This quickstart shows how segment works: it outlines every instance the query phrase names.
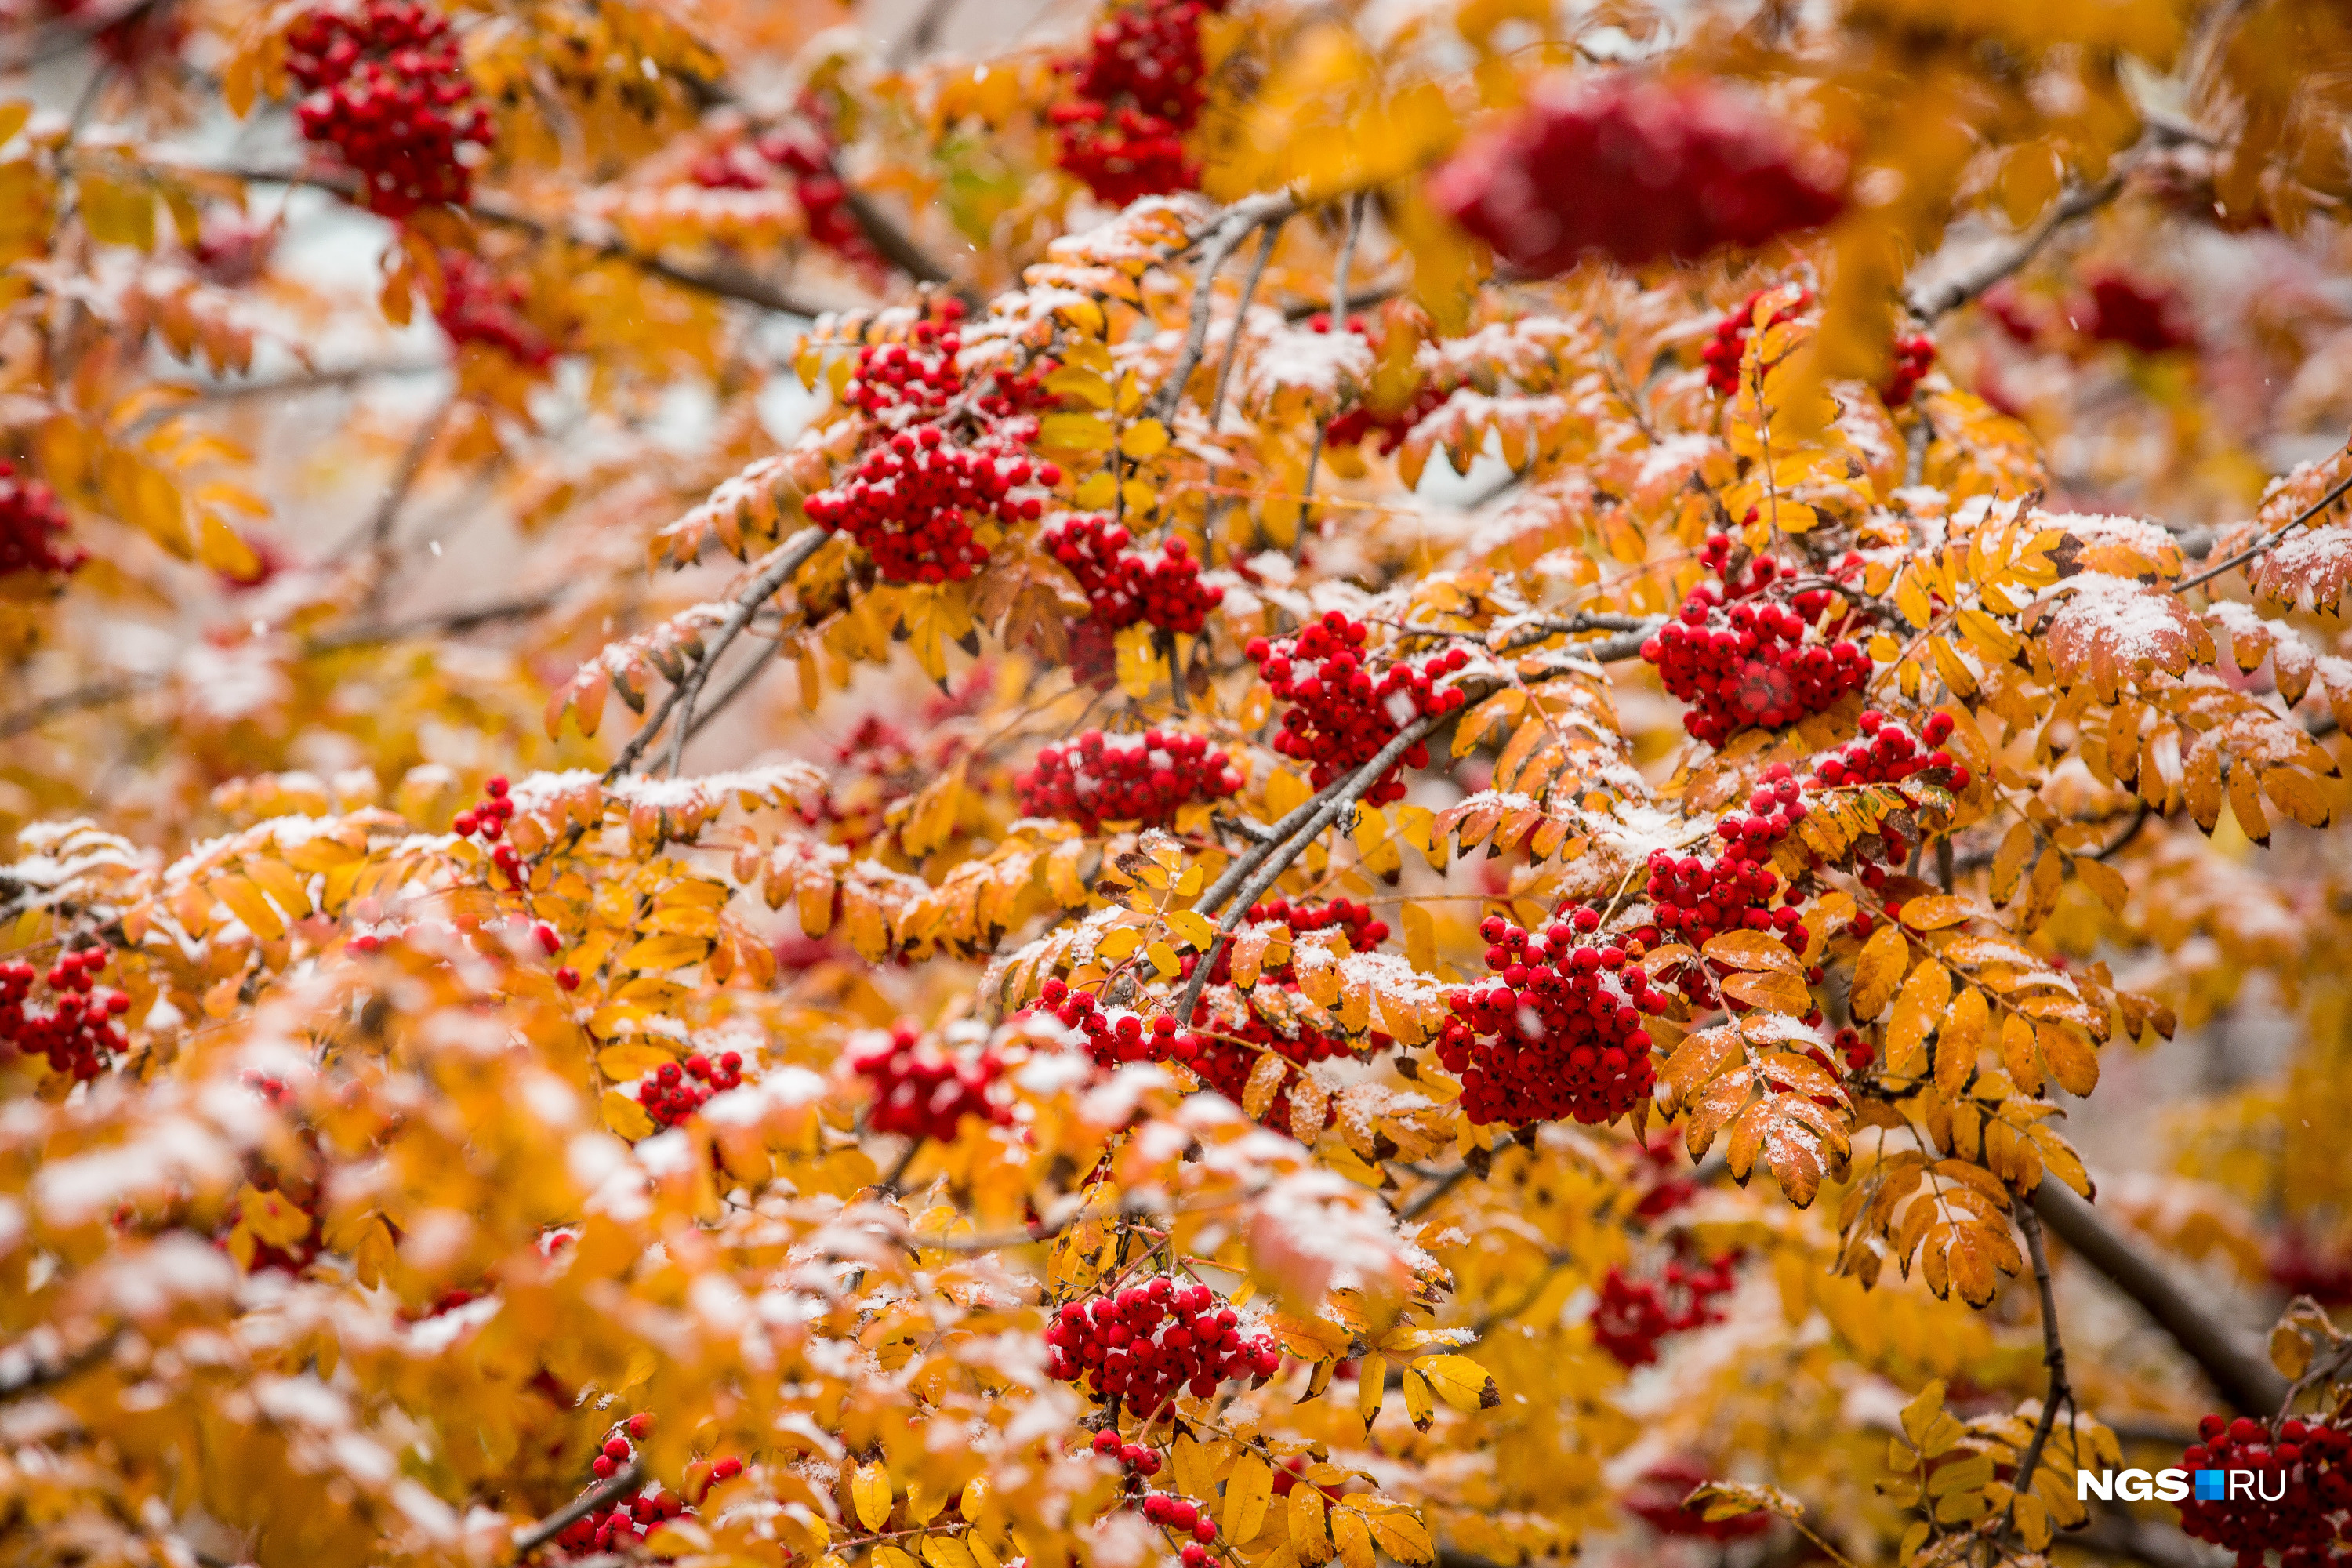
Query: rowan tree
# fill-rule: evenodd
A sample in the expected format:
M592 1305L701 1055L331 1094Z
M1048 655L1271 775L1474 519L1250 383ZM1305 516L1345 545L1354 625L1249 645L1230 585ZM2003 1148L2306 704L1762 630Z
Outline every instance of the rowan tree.
M28 0L7 14L0 111L0 1542L24 1564L685 1563L690 1568L1368 1568L1393 1564L2352 1562L2352 857L2342 836L2352 482L2352 23L2324 0L1316 6L1270 0L1106 0L1042 12L937 0L905 16L729 0ZM2077 1470L2254 1468L2272 1501L2084 1500Z

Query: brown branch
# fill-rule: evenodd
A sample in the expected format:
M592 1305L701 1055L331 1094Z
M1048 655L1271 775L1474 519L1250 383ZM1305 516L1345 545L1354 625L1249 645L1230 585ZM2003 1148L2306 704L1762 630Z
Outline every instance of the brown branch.
M626 1466L537 1522L516 1531L513 1542L516 1557L522 1557L554 1540L572 1523L641 1487L646 1475L642 1459L632 1459Z
M424 470L430 449L456 409L458 399L455 395L439 402L415 430L376 510L362 538L369 549L379 553L384 552L400 510Z
M953 279L947 268L925 251L877 205L871 196L843 181L845 205L870 243L892 264L921 282L946 284Z
M169 683L170 672L162 671L91 683L39 700L16 712L0 717L0 739L8 739L43 726L51 720L73 712L110 705Z
M418 637L457 634L504 621L521 618L545 609L561 597L563 590L558 586L522 598L417 617L407 621L349 628L308 639L302 647L305 656L314 656L371 644L397 642Z
M735 607L686 678L672 687L602 777L606 784L630 771L674 711L683 706L681 723L671 748L670 765L673 775L685 735L691 722L694 700L714 665L769 597L778 591L832 536L827 531L811 526L785 542L737 600Z
M2063 1403L2072 1407L2073 1395L2066 1373L2064 1353L2041 1219L2032 1205L2020 1205L2015 1211L2031 1258L2039 1300L2048 1381L2040 1416L2031 1438L2017 1464L2010 1516L2013 1518L2016 1497L2030 1493L2047 1442L2054 1429L2057 1412Z
M2056 1180L2045 1179L2032 1196L2032 1207L2048 1229L2146 1311L2195 1363L2224 1399L2241 1412L2266 1415L2280 1405L2288 1385L2258 1352L2241 1342L2203 1307L2189 1300L2161 1268L2109 1226L2094 1208Z
M58 1385L100 1364L110 1357L122 1332L120 1329L108 1332L89 1346L57 1362L31 1363L15 1375L0 1376L0 1403L19 1398Z
M2079 188L2061 199L2042 221L1988 259L1934 288L1907 295L1906 302L1911 312L1927 323L1972 300L2026 266L2057 231L2113 201L2123 191L2129 170L2124 166L2095 184Z
M1268 222L1264 227L1260 247L1246 277L1222 359L1208 416L1208 426L1213 434L1221 423L1229 381L1236 361L1244 322L1265 268L1276 247L1287 216Z
M687 739L690 740L754 683L782 649L782 642L772 642L747 660L723 689L709 701L702 704L684 729Z
M1568 651L1591 654L1601 662L1637 655L1643 641L1664 626L1667 616L1641 616L1602 613L1580 612L1565 617L1546 616L1521 622L1496 650L1507 654L1528 647L1554 635L1574 636L1591 631L1606 631L1624 635L1589 645L1570 644Z
M2236 554L2209 567L2195 576L2172 584L2170 591L2176 595L2201 585L2274 548L2294 531L2310 523L2352 491L2352 476L2347 476L2317 502L2280 528Z
M1185 342L1172 370L1152 402L1153 417L1169 422L1181 400L1184 388L1203 355L1213 303L1215 275L1225 259L1248 234L1263 224L1286 219L1297 209L1295 201L1286 195L1252 197L1229 208L1204 238Z

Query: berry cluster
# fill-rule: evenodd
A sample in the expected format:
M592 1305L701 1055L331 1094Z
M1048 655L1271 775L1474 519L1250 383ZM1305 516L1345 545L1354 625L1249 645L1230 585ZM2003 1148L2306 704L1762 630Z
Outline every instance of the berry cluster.
M1209 1543L1215 1540L1219 1531L1211 1511L1191 1500L1172 1494L1154 1492L1144 1495L1139 1509L1147 1521L1181 1537L1188 1537L1178 1555L1183 1568L1204 1568L1212 1557Z
M362 203L385 217L403 217L431 203L465 203L471 194L470 163L486 152L494 137L488 110L475 97L447 19L411 0L369 0L356 14L319 8L304 14L288 33L287 69L307 92L296 112L304 137L331 144L361 180Z
M1032 479L1032 464L992 441L971 447L955 444L937 424L893 434L887 442L869 448L849 478L805 500L804 510L810 520L830 530L847 532L871 557L884 580L896 584L966 581L987 558L989 549L974 535L971 514L1010 522L1042 513L1040 498L1013 499L1009 492Z
M1093 1452L1118 1463L1134 1475L1148 1478L1158 1473L1162 1467L1161 1458L1156 1451L1141 1444L1123 1441L1117 1429L1107 1427L1095 1435L1090 1446Z
M1197 636L1202 631L1208 612L1223 603L1223 590L1200 582L1200 564L1184 540L1174 537L1151 552L1126 553L1131 536L1124 527L1096 514L1066 514L1039 534L1038 545L1072 574L1089 604L1091 617L1112 634L1144 622L1169 632Z
M1087 57L1061 63L1074 77L1075 98L1053 108L1058 164L1087 184L1098 199L1114 205L1195 185L1200 170L1182 145L1205 100L1205 67L1199 27L1203 14L1223 8L1223 0L1145 0L1117 11L1097 26Z
M1793 952L1802 952L1810 938L1795 909L1802 895L1790 888L1779 910L1769 906L1780 883L1770 865L1775 847L1806 815L1801 784L1785 763L1774 763L1767 770L1741 812L1735 810L1719 818L1715 831L1726 843L1720 857L1678 856L1664 847L1651 852L1645 891L1654 907L1654 926L1669 939L1697 947L1728 931L1748 929L1776 934Z
M790 177L795 200L802 209L809 238L852 261L871 266L880 259L856 220L848 200L849 191L835 169L836 147L828 129L830 117L815 105L804 103L808 122L791 129L779 128L761 135L757 144L759 153Z
M851 1068L872 1082L876 1098L866 1123L872 1131L951 1142L966 1115L994 1125L1010 1121L1010 1110L990 1095L990 1088L1003 1072L1003 1061L992 1051L958 1058L923 1043L919 1029L903 1021L851 1055Z
M1859 717L1860 736L1830 752L1815 764L1814 774L1823 785L1832 786L1899 782L1927 769L1948 770L1950 789L1966 790L1972 779L1971 771L1941 748L1953 731L1953 721L1945 713L1932 713L1922 725L1919 737L1914 738L1907 727L1874 710L1865 710Z
M1205 1285L1185 1285L1161 1275L1087 1302L1065 1304L1046 1333L1049 1376L1075 1384L1090 1378L1092 1398L1118 1401L1147 1422L1160 1419L1179 1394L1210 1397L1227 1378L1268 1377L1280 1366L1281 1354L1272 1336L1244 1334L1237 1313Z
M1262 1058L1271 1053L1292 1065L1282 1088L1273 1098L1263 1120L1270 1126L1288 1127L1290 1079L1313 1063L1354 1055L1357 1048L1343 1036L1328 1034L1291 1018L1278 1027L1251 1008L1237 1023L1226 1023L1216 1037L1202 1037L1192 1068L1208 1086L1238 1105L1244 1100L1248 1081ZM1374 918L1369 906L1341 898L1318 905L1277 898L1252 905L1247 916L1250 924L1280 923L1296 935L1336 928L1346 937L1350 952L1370 952L1391 935L1389 925ZM1300 990L1295 963L1288 961L1262 971L1254 996ZM1232 984L1230 946L1220 948L1209 976L1210 985ZM1394 1045L1390 1036L1375 1031L1368 1033L1363 1047L1377 1054ZM1197 952L1180 957L1180 979L1188 983L1201 961ZM1205 1028L1211 1021L1206 1000L1195 1004L1193 1027Z
M664 1128L675 1126L693 1114L715 1093L740 1086L742 1059L739 1052L727 1051L715 1062L698 1051L686 1058L683 1064L665 1063L653 1077L639 1080L636 1097L653 1121Z
M28 478L19 479L14 464L0 458L0 576L19 573L38 573L63 576L75 571L88 560L87 552L58 542L69 525L65 510L50 486Z
M1768 290L1760 289L1750 294L1747 300L1726 314L1717 323L1713 337L1702 353L1710 388L1722 397L1734 397L1739 390L1742 363L1749 339L1755 329L1754 310ZM1764 324L1768 329L1796 318L1813 302L1813 291L1808 289L1770 313Z
M1909 403L1916 388L1935 364L1938 353L1934 340L1923 332L1896 337L1892 344L1893 363L1889 377L1878 389L1880 397L1889 409L1899 408Z
M1067 747L1044 747L1032 766L1014 776L1024 815L1073 821L1089 835L1099 833L1106 820L1169 826L1181 805L1231 797L1244 782L1223 750L1211 752L1200 735L1155 730L1135 736L1105 736L1099 730L1087 730Z
M1875 1048L1867 1037L1851 1026L1837 1030L1832 1041L1832 1049L1843 1058L1849 1072L1864 1072L1874 1064L1876 1058Z
M1376 677L1362 658L1367 628L1335 609L1289 638L1252 638L1246 650L1277 697L1288 703L1273 749L1310 765L1312 782L1318 791L1370 762L1416 717L1450 713L1464 706L1467 697L1458 689L1438 689L1434 680L1465 667L1469 655L1456 647L1417 664L1402 659L1389 665ZM1391 804L1405 795L1402 769L1427 766L1427 745L1416 742L1362 797L1374 805Z
M1685 1331L1721 1319L1712 1299L1731 1289L1734 1258L1725 1254L1703 1268L1693 1268L1679 1261L1668 1262L1658 1279L1636 1279L1613 1264L1605 1276L1590 1320L1595 1342L1611 1356L1628 1368L1651 1364L1658 1359L1657 1342L1667 1334Z
M472 805L456 814L451 829L461 838L478 837L490 846L490 860L511 881L520 883L523 875L520 854L510 842L502 841L506 827L516 808L509 795L509 782L504 775L493 775L485 781L483 795Z
M1780 605L1738 602L1723 609L1724 591L1706 584L1686 597L1679 615L1641 647L1643 659L1656 666L1666 690L1692 705L1684 716L1685 729L1696 739L1719 747L1735 730L1752 727L1780 728L1833 706L1840 699L1867 684L1870 658L1852 639L1806 644L1803 639L1809 623L1799 611Z
M2319 1568L2352 1561L2352 1435L2323 1421L2284 1420L2273 1430L2254 1419L2208 1415L2200 1421L2200 1442L2186 1449L2181 1467L2190 1469L2252 1470L2257 1472L2256 1496L2179 1502L2182 1531L2237 1553L2240 1564L2260 1565L2267 1550L2279 1551L2281 1568ZM2268 1501L2259 1495L2265 1490L2284 1494Z
M503 277L472 254L451 250L442 255L443 289L434 315L454 345L482 344L499 351L519 364L534 369L545 367L554 357L554 346L523 312L529 293L520 280Z
M1160 1015L1147 1026L1141 1016L1125 1009L1100 1010L1093 994L1073 989L1058 978L1046 980L1039 994L1044 1005L1066 1027L1080 1030L1097 1066L1107 1069L1127 1062L1178 1060L1190 1063L1203 1047L1199 1036L1181 1031L1173 1016Z
M1504 125L1470 142L1434 174L1430 193L1435 205L1517 268L1544 276L1566 271L1591 251L1633 266L1672 258L1691 261L1724 246L1755 247L1781 234L1824 225L1843 210L1844 199L1834 164L1790 137L1780 118L1703 81L1672 83L1628 72L1545 92Z
M65 953L44 973L25 961L0 963L0 1043L26 1056L44 1056L52 1072L79 1081L95 1079L128 1044L122 1029L117 1022L130 1008L131 997L121 991L93 987L94 977L111 959L108 948L93 947ZM48 1007L40 1010L28 1000L36 978L45 980L52 994Z
M2120 273L2105 273L2090 279L2088 301L2074 311L2084 335L2095 341L2119 343L2141 353L2152 354L2195 346L2196 334L2179 295L2168 288L2146 283Z
M1377 450L1382 457L1393 455L1414 427L1445 403L1450 393L1433 378L1424 377L1416 386L1411 397L1399 406L1385 409L1368 400L1360 401L1327 421L1324 433L1325 446L1334 447L1357 447L1377 437ZM1350 315L1346 328L1379 346L1368 322L1361 315ZM1328 313L1318 312L1308 320L1312 331L1328 332L1332 321Z
M1761 1534L1770 1527L1773 1516L1764 1510L1719 1520L1706 1520L1700 1510L1685 1509L1683 1500L1710 1478L1707 1468L1685 1458L1674 1458L1644 1469L1623 1498L1627 1510L1664 1535L1727 1542Z
M572 1521L554 1540L553 1548L566 1556L604 1555L625 1551L639 1543L660 1523L690 1512L686 1501L654 1484L642 1489L636 1497L619 1500ZM652 1431L653 1416L641 1413L614 1427L598 1451L592 1467L598 1482L614 1476L635 1456L635 1441L641 1441ZM726 1457L714 1462L698 1461L688 1471L698 1496L710 1485L742 1473L741 1460Z
M1492 915L1480 927L1493 979L1485 984L1454 990L1446 997L1453 1015L1439 1033L1436 1050L1443 1066L1462 1079L1465 1112L1473 1123L1519 1125L1570 1117L1588 1124L1612 1121L1649 1098L1654 1082L1650 1034L1640 1026L1642 1015L1658 1013L1666 1000L1637 963L1641 948L1593 944L1600 914L1588 906L1538 934Z

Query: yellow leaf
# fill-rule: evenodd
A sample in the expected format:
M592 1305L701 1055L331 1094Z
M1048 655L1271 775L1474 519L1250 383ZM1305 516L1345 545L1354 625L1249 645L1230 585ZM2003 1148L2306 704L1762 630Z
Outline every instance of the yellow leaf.
M1866 942L1856 962L1850 1009L1856 1019L1864 1021L1876 1017L1892 999L1908 960L1908 943L1899 927L1885 924Z
M1329 1522L1343 1568L1374 1568L1375 1557L1371 1534L1368 1522L1354 1511L1342 1509L1332 1512Z
M1272 1474L1265 1459L1253 1451L1240 1457L1225 1481L1223 1531L1226 1542L1238 1544L1254 1540L1262 1530L1271 1495Z
M1929 895L1909 900L1901 906L1901 923L1910 929L1922 931L1932 931L1960 923L1974 917L1979 912L1965 899L1941 895Z
M1181 971L1181 963L1172 947L1165 942L1154 942L1146 950L1146 957L1162 978L1173 977Z
M152 190L142 181L123 181L93 172L84 172L79 180L80 205L85 226L91 237L102 243L130 246L143 250L152 249L155 237L155 202Z
M887 1468L879 1463L870 1462L856 1468L852 1482L852 1496L857 1517L868 1531L880 1531L888 1519L893 1505L893 1490Z
M1091 414L1063 413L1047 415L1041 421L1036 443L1040 447L1070 452L1095 452L1108 450L1113 444L1113 432L1108 421Z
M655 1124L638 1100L615 1089L607 1089L600 1100L600 1107L605 1126L619 1136L633 1141L651 1136L656 1130Z
M1784 943L1761 932L1743 930L1720 934L1705 943L1704 955L1737 969L1755 971L1770 970L1791 975L1801 975L1801 967Z
M1328 1531L1326 1501L1320 1490L1313 1485L1295 1486L1288 1497L1286 1510L1290 1547L1301 1563L1313 1564L1328 1561L1334 1552Z
M625 1082L656 1074L662 1067L672 1064L677 1058L670 1052L642 1042L632 1041L607 1047L597 1053L598 1068L605 1077L617 1082Z
M1429 1379L1434 1392L1456 1408L1469 1413L1500 1405L1499 1388L1486 1368L1465 1356L1449 1353L1423 1357L1414 1362L1412 1366Z
M1160 421L1148 419L1130 424L1119 436L1118 449L1129 458L1139 461L1147 460L1166 448L1171 439L1167 428Z
M1927 1033L1941 1017L1951 993L1951 973L1941 963L1930 960L1923 962L1905 984L1886 1030L1885 1051L1888 1068L1898 1077L1916 1078L1925 1076L1928 1067L1925 1046Z
M959 1535L933 1534L924 1537L921 1545L922 1559L929 1568L977 1568L971 1553Z
M1117 679L1122 693L1138 701L1147 700L1167 674L1166 665L1154 645L1155 629L1148 623L1140 623L1118 632L1115 641Z
M289 1249L310 1235L312 1217L278 1191L261 1191L248 1183L240 1187L236 1198L240 1224L262 1240L280 1249Z
M710 944L703 939L681 934L667 933L649 936L635 942L622 954L619 963L622 968L644 972L661 972L699 963L708 952Z
M1973 986L1963 987L1938 1028L1934 1058L1934 1073L1938 1090L1948 1099L1957 1096L1968 1082L1976 1067L1978 1053L1989 1025L1989 1006L1982 993Z
M1193 951L1205 953L1213 943L1216 929L1213 922L1193 910L1171 910L1164 918L1168 929Z
M1114 963L1126 960L1144 945L1144 932L1133 927L1119 927L1109 931L1097 940L1095 950L1097 957Z

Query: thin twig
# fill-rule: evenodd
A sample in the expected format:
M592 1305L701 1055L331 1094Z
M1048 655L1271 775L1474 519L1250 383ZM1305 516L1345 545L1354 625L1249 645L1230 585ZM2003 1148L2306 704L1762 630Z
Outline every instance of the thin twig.
M572 1523L640 1488L646 1477L643 1460L633 1458L621 1469L532 1525L516 1531L513 1542L515 1555L520 1558L554 1540Z
M422 473L429 450L455 410L458 399L455 395L442 400L417 426L362 539L370 550L380 553L385 549L400 510Z
M890 69L896 71L927 57L936 46L939 36L960 0L928 0L910 28L895 42L888 58Z
M811 526L784 543L736 602L736 606L685 679L672 687L602 777L606 784L629 772L675 710L684 704L685 718L678 730L682 738L691 721L693 701L709 671L768 598L775 593L832 537L827 531ZM673 777L682 740L673 742L670 762Z
M99 1340L70 1355L53 1362L28 1362L18 1373L0 1376L0 1403L51 1388L99 1365L112 1354L122 1331L119 1329L102 1335Z
M110 680L94 682L38 700L26 709L0 717L0 739L8 739L41 727L55 718L121 701L169 683L171 671L157 671Z
M522 598L427 616L387 625L364 626L306 639L301 650L308 657L366 645L401 641L418 637L459 633L495 623L525 617L545 609L562 596L562 587L553 587Z
M1202 241L1202 253L1185 342L1175 365L1152 403L1153 416L1165 422L1172 417L1188 383L1203 355L1213 303L1215 275L1224 260L1247 235L1260 225L1285 219L1297 209L1289 196L1279 195L1250 198L1229 208Z
M296 374L272 380L204 385L170 385L158 383L158 389L184 393L180 400L152 408L141 415L129 428L138 433L195 405L243 401L345 387L369 380L445 374L448 366L440 361L358 365Z
M2275 547L2294 531L2311 522L2352 490L2352 476L2347 476L2317 502L2280 528L2236 554L2209 567L2195 576L2174 584L2170 591L2177 595L2199 586Z
M684 731L689 740L713 720L762 675L772 660L782 651L782 642L772 642L744 663L723 689L709 701L702 704Z
M1924 321L1930 322L1975 299L2027 265L2053 235L2063 227L2112 202L2124 188L2129 170L2127 163L2095 184L2079 188L2059 200L2041 222L1986 260L1932 289L1912 293L1907 300L1910 310Z
M1365 215L1369 192L1358 192L1349 204L1348 224L1335 264L1329 330L1335 334L1346 331L1349 310L1348 284L1352 258ZM1320 458L1326 442L1328 421L1318 421L1306 468L1299 522L1299 538L1302 542L1313 520L1313 500Z
M1626 637L1633 638L1630 651L1615 657L1628 657L1639 651L1642 642L1659 630L1669 617L1631 616L1605 613L1580 612L1565 617L1548 616L1523 621L1496 650L1505 654L1538 643L1554 635L1574 636L1591 631L1604 631L1621 634L1624 637L1592 645L1570 645L1571 651L1583 652L1614 648Z
M2033 1433L2017 1465L2011 1505L2012 1518L2016 1498L2031 1493L2042 1452L2054 1428L2057 1410L2062 1403L2072 1405L2073 1396L2066 1374L2064 1354L2041 1219L2031 1204L2018 1204L2015 1211L2031 1258L2039 1298L2048 1381L2041 1414Z
M1212 433L1219 427L1230 378L1234 367L1246 318L1263 276L1287 217L1265 224L1260 246L1245 280L1221 363L1207 421Z

